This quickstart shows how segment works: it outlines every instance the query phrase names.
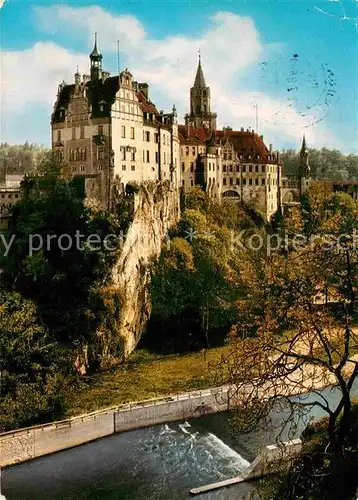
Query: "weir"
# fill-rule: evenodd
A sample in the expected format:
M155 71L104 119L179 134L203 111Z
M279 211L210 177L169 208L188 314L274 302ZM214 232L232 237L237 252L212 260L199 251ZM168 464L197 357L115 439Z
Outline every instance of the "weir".
M287 468L291 462L291 460L302 450L302 443L300 439L296 439L294 440L285 442L279 445L269 445L263 448L255 459L240 475L223 481L217 482L191 489L190 492L193 495L197 495L250 480L263 477L267 475L279 472Z

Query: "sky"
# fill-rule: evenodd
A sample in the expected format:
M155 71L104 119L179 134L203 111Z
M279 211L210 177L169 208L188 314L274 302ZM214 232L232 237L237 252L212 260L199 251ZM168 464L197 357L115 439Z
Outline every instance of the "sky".
M103 56L103 68L114 74L128 67L136 80L149 83L149 96L158 108L168 111L176 104L181 124L189 106L189 90L193 84L200 51L206 83L211 89L211 107L218 115L218 129L228 125L234 129L251 128L262 134L267 145L272 144L275 149L298 148L304 133L309 147L339 149L345 153L358 153L358 0L220 0L152 0L95 1L91 3L81 0L55 2L50 0L0 0L0 92L0 142L21 143L28 141L50 146L50 119L59 83L73 83L77 65L81 74L89 72L89 54L93 47L94 33L98 31L98 47Z

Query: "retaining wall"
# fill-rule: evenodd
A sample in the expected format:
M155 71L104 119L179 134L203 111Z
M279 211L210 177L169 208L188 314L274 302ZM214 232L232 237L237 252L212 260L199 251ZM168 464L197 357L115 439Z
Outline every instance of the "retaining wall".
M205 414L228 410L228 388L216 388L204 391L199 391L171 397L155 399L137 403L122 405L61 421L8 432L0 435L0 466L6 466L11 465L86 443L111 434L178 420L184 420L201 416Z

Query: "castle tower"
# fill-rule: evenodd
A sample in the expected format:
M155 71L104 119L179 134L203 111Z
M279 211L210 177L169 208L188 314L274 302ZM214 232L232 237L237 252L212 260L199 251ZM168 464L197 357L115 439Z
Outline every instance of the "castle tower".
M310 169L308 156L309 156L308 150L307 148L305 135L303 136L302 144L300 154L300 165L299 169L300 185L300 194L301 196L307 192L309 186L310 176Z
M102 63L103 55L98 52L97 45L97 33L95 33L95 42L94 47L89 57L90 57L90 61L91 79L93 81L98 81L102 76Z
M201 63L201 58L199 54L198 66L193 86L190 90L190 113L185 116L185 121L186 125L192 128L206 128L216 130L216 121L217 115L211 112L211 94L210 87L206 86L205 80Z

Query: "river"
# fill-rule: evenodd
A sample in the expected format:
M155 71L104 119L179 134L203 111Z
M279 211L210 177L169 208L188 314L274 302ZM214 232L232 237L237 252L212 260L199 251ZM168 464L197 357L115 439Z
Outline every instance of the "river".
M284 413L275 411L271 413L272 426L246 435L238 435L233 431L228 413L210 415L186 422L171 423L114 435L88 444L8 468L3 471L3 493L8 500L145 500L179 500L191 498L188 491L192 488L239 475L256 455L261 446L274 443L276 437L281 430ZM254 487L254 483L245 483L199 496L200 500L242 500ZM333 403L339 399L337 389L328 388L321 392ZM292 437L298 437L307 423L307 417L297 422L297 429ZM315 418L322 416L323 411L314 407L310 415ZM319 400L317 395L299 396L306 401ZM358 393L358 384L356 379L354 393ZM287 429L283 430L283 439L287 437Z

